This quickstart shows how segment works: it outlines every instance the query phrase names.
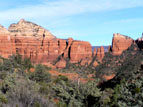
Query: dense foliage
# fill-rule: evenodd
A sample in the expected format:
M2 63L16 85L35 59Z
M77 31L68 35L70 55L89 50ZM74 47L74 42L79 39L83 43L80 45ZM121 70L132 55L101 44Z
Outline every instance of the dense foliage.
M108 52L103 60L103 63L96 68L96 74L97 77L93 80L86 83L81 83L69 80L68 78L64 76L52 77L48 71L50 68L39 64L34 66L29 59L23 59L20 55L16 55L12 56L8 59L0 58L0 106L3 107L131 107L129 106L135 107L139 107L143 106L143 76L142 78L143 72L143 55L142 51L138 49L136 45L132 45L128 50L123 52L122 56L113 56ZM111 73L117 76L111 80L107 81L102 80L102 75L110 75ZM74 65L69 65L71 70L76 70L82 72L84 72L82 68L80 71L80 65L77 69ZM34 69L34 72L31 72L31 69ZM86 76L86 73L81 73L85 76ZM69 69L65 68L64 72ZM92 70L94 69L86 68ZM92 72L94 73L95 71L91 71Z

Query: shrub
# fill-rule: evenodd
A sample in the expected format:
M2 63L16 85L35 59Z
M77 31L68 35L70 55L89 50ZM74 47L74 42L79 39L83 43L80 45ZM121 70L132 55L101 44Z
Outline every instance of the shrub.
M2 87L2 90L6 90L6 92L3 91L7 97L8 99L8 105L12 106L16 106L17 105L21 107L34 107L36 105L42 107L47 107L51 105L53 107L54 105L46 96L39 93L39 91L40 87L38 83L35 82L23 77L24 76L20 76L17 74L11 74L11 76L7 76L9 77L5 79ZM1 101L1 97L0 99Z
M68 78L62 75L60 75L53 81L56 83L60 83L62 81L68 82L69 81Z
M6 96L1 93L0 94L0 103L3 104L7 104L8 102L8 98L7 100Z
M46 70L45 66L38 64L35 69L35 72L31 73L31 74L29 78L34 81L39 82L50 82L51 80L51 76L49 72L47 71Z

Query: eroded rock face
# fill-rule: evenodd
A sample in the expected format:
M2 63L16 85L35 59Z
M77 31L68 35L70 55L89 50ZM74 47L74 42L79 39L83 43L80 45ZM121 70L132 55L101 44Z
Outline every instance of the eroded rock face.
M40 39L33 37L26 37L22 36L18 36L16 37L15 38L16 52L23 56L24 57L30 58L33 63L45 63L49 61L50 62L54 61L62 54L66 47L66 45L65 45L63 40L55 39L50 40L46 38L43 40L44 39Z
M71 63L76 63L82 60L83 59L87 58L91 58L92 56L92 48L90 43L89 42L77 41L73 41L72 46L71 44L70 55L70 59Z
M58 62L57 62L55 66L58 68L65 68L66 66L66 62L63 58Z
M131 45L133 43L133 39L130 38L126 36L124 36L118 33L117 34L115 33L113 37L112 44L112 51L113 55L121 55L123 51L128 49Z
M65 40L59 39L54 36L47 30L43 28L42 27L30 22L28 22L22 19L17 24L13 24L9 27L9 31L2 26L0 26L0 55L3 57L7 58L12 55L18 53L24 58L30 58L33 63L39 63L47 65L54 65L53 61L54 62L58 62L54 66L58 68L62 68L66 67L66 60L64 59L68 58L71 63L76 63L81 62L79 63L83 66L87 66L93 63L92 65L96 67L98 64L97 60L93 62L93 57L97 56L96 57L98 61L102 61L105 55L104 51L104 47L101 47L96 50L96 48L92 54L92 48L90 43L89 42L81 41L76 41L71 38L67 40ZM121 54L123 50L125 50L129 47L130 47L133 42L133 40L132 39L119 34L114 34L113 40L112 47L111 49L114 55L119 55ZM57 58L61 60L58 61Z
M8 30L6 29L2 26L0 26L0 55L6 58L9 58L7 57L17 53L21 55L22 55L23 58L30 58L33 63L40 63L45 64L50 62L51 63L55 61L60 57L61 60L58 61L55 66L59 68L66 67L66 60L65 62L64 58L69 58L69 60L73 63L74 63L78 62L82 60L82 61L81 65L90 64L90 63L92 60L92 50L91 46L89 42L79 41L75 41L71 38L70 38L67 40L69 41L56 38L47 30L43 28L42 27L30 22L28 22L22 19L16 24L11 24Z
M93 56L96 56L97 52L96 48L94 48Z
M43 57L47 58L46 57L45 55L44 57L44 50L42 46L41 47L42 42L43 41L36 38L30 37L18 36L16 37L15 38L16 52L23 56L25 58L30 58L32 62L37 63L39 63L44 62Z
M70 58L70 52L71 46L73 42L73 38L68 38L67 47L64 53L64 58Z
M8 30L9 30L10 33L11 31L11 35L16 36L20 35L23 36L30 36L41 37L45 37L51 39L55 38L56 37L52 35L49 31L38 25L31 22L26 21L23 19L22 19L16 24L11 24Z
M60 38L58 42L59 48L59 53L60 55L64 54L65 50L66 50L67 44L66 40L60 40Z
M7 58L13 54L15 54L16 53L15 46L14 38L10 36L10 34L7 29L6 29L2 26L0 24L0 56L5 57L3 58Z
M62 52L62 48L65 46L61 47L61 41L59 44L59 40L54 36L47 30L42 27L31 22L26 21L22 19L16 24L14 24L10 25L9 30L11 37L14 37L15 41L15 48L16 52L23 56L23 57L27 57L30 58L33 63L46 63L48 61L55 60L59 55L60 49Z
M92 62L92 58L84 58L86 59L82 59L80 65L83 66L87 66Z
M30 58L33 63L41 63L45 64L51 62L56 61L56 59L59 58L63 60L58 61L56 65L54 66L61 68L66 66L66 61L62 59L65 58L69 58L70 62L75 63L76 63L82 60L82 61L81 65L90 64L90 63L92 60L92 48L89 42L79 41L75 41L71 38L68 38L68 41L56 38L47 30L43 28L42 27L30 22L28 22L22 19L16 24L11 24L8 30L3 27L4 26L0 26L0 55L6 58L9 58L7 57L17 53L21 55L22 55L23 58Z
M103 59L105 55L104 48L102 45L101 47L97 49L97 55L96 56L99 61L103 61L101 60Z

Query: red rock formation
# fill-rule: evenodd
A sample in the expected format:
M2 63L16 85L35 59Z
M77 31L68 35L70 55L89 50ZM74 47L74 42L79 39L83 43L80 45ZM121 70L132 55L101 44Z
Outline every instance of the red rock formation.
M37 63L41 63L43 54L43 52L41 48L41 40L39 40L36 38L30 37L19 36L15 37L16 52L18 53L24 57L30 58L32 62Z
M49 45L48 54L48 60L52 61L57 59L57 58L59 55L59 51L58 40L56 39L49 41Z
M55 66L58 68L65 68L66 66L66 61L63 59L62 59L58 62L57 62Z
M96 56L97 52L95 47L94 49L93 56Z
M96 56L99 61L100 61L104 58L105 54L104 51L104 47L102 45L101 47L97 49L97 56Z
M12 55L18 53L24 58L30 58L33 63L38 63L51 65L52 67L52 62L56 61L56 59L60 57L62 59L54 65L57 66L55 67L61 68L66 66L66 61L62 58L69 58L70 62L75 63L81 61L81 65L89 65L92 61L92 48L90 43L89 42L79 41L75 41L71 38L68 39L68 41L56 38L47 30L43 28L42 27L30 22L28 22L22 19L16 24L14 24L10 25L9 30L6 29L1 26L0 27L0 55L6 58L7 58ZM104 56L104 48L103 49L102 46L96 54L96 50L94 51L94 55L98 54L97 55L98 59L102 59Z
M94 61L93 64L94 68L95 67L99 65L97 61Z
M52 35L49 31L38 25L24 20L25 19L21 19L17 24L11 24L8 30L11 32L11 35L16 36L20 35L25 36L31 36L34 37L32 36L39 37L47 37L45 38L52 39L56 37Z
M6 29L2 26L0 26L0 56L5 57L3 58L7 58L13 54L15 54L16 53L15 48L14 38L10 36L10 34L7 29Z
M68 38L68 45L64 53L64 58L70 58L70 55L69 57L70 54L69 55L70 51L73 40L72 38Z
M120 35L122 34L116 33L118 34L114 34L112 42L112 51L113 55L118 55L122 54L123 51L128 49L131 45L133 43L133 39L130 38L126 36Z
M108 52L111 52L112 49L111 48L113 47L109 46L108 48Z
M60 40L58 41L59 49L59 53L60 55L64 53L66 49L67 45L66 40Z
M47 30L43 28L42 27L30 22L28 22L22 19L16 24L14 24L10 25L9 30L11 35L14 36L15 36L16 51L24 57L28 57L30 58L32 62L37 63L46 63L48 60L51 61L55 60L59 55L59 47L61 48L62 48L61 45L59 46L58 39L57 39Z
M92 56L92 48L90 43L89 42L77 41L73 41L72 46L71 44L70 55L70 59L71 63L76 63L80 61L85 58L91 58Z
M101 77L107 81L112 79L117 75L114 74L110 74L112 75L104 75Z
M82 66L87 66L92 62L92 58L85 58L84 60L83 58L80 64Z

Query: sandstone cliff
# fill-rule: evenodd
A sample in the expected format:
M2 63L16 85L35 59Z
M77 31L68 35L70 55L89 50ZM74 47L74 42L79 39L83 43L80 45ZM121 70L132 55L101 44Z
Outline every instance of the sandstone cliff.
M97 49L97 55L96 56L99 61L103 61L101 60L103 59L105 55L104 51L104 47L103 46Z
M123 51L129 48L133 42L133 39L130 38L126 36L122 35L118 33L116 35L116 32L113 36L112 45L112 51L113 55L121 55Z
M12 55L18 53L24 58L26 57L30 58L33 63L52 64L54 64L57 68L61 68L66 67L66 59L67 59L72 63L78 63L83 66L87 66L91 64L91 62L93 66L97 66L98 65L98 61L101 62L105 55L105 52L104 47L99 47L101 48L95 49L92 53L92 47L90 43L85 41L81 41L73 40L72 38L68 38L68 40L65 40L57 38L47 30L42 27L31 22L28 22L22 19L16 24L11 24L8 30L6 29L2 26L0 26L0 55L3 57L7 58ZM117 33L118 34L114 34L112 42L112 46L109 49L109 51L112 51L113 55L119 55L125 50L129 48L134 41L134 40L130 38ZM94 60L94 57L96 57L96 60Z
M85 58L91 58L92 56L92 48L90 43L88 42L78 41L74 41L71 46L70 53L70 59L72 63L76 63L80 61Z
M80 65L84 65L86 63L90 64L90 63L92 60L92 48L90 43L89 42L81 41L76 41L71 38L68 39L68 41L60 39L59 39L54 36L47 30L38 25L35 24L31 22L26 21L23 19L22 19L16 24L11 24L8 30L1 26L0 27L0 55L6 58L9 58L7 57L17 53L21 55L22 55L23 58L30 58L33 63L41 63L45 64L50 62L50 63L54 64L55 60L56 62L55 66L59 68L66 67L66 63L65 59L67 58L69 59L71 63L77 63L81 61L82 61L82 64ZM59 59L59 60L56 59L60 58Z
M15 48L15 44L14 37L10 36L10 35L9 31L2 26L0 24L0 56L7 58L13 54L15 54L16 53Z

